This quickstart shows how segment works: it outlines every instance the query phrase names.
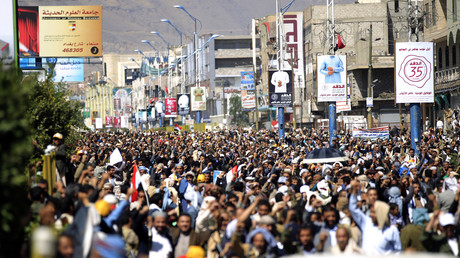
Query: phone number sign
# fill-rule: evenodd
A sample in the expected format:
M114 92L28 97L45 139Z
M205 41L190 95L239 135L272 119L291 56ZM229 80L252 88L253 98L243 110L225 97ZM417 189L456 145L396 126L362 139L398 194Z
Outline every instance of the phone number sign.
M395 71L395 95L396 103L434 103L433 56L433 42L401 42L396 44Z

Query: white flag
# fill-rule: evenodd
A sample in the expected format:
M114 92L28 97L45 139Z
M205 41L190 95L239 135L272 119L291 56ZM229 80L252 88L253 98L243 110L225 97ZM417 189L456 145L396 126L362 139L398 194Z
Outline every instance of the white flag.
M118 148L116 148L112 153L110 157L110 163L108 164L113 165L115 164L123 161L122 155L121 154Z

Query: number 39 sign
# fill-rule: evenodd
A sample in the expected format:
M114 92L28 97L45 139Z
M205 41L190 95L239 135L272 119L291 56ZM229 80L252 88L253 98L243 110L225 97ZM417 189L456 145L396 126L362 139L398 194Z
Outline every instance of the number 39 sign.
M401 42L396 44L395 55L395 95L396 103L434 103L434 89L433 56L433 42Z

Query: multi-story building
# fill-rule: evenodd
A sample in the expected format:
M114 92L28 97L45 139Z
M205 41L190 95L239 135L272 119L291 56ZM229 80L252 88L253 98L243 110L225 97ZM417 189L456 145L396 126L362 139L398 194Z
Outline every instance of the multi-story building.
M444 113L449 112L449 108L458 109L458 97L460 93L460 71L459 67L460 55L459 51L460 37L460 22L458 18L459 5L460 1L456 0L423 0L424 22L424 31L423 35L424 41L429 41L434 42L435 68L435 103L432 105L427 105L427 113L434 124L438 117L445 117Z

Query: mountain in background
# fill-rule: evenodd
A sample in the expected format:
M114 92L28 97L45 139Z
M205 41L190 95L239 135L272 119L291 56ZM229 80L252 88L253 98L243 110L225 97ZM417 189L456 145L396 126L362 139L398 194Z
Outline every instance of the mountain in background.
M161 19L168 19L183 32L183 43L191 42L193 36L194 28L193 20L183 11L172 6L177 4L181 5L191 14L200 20L197 25L199 34L216 33L226 35L248 35L251 31L251 19L263 17L275 13L275 0L149 0L47 0L37 0L33 1L19 0L19 6L33 6L86 5L103 5L103 53L118 53L123 54L130 53L135 54L133 49L140 49L144 51L152 51L150 47L140 41L144 39L151 41L157 49L167 49L159 37L150 33L152 31L157 31L169 42L174 45L179 44L179 35L172 26L164 22L160 22ZM296 0L288 11L301 11L313 4L326 4L326 0ZM279 0L281 7L288 5L291 0ZM343 0L335 3L349 3L353 0Z

